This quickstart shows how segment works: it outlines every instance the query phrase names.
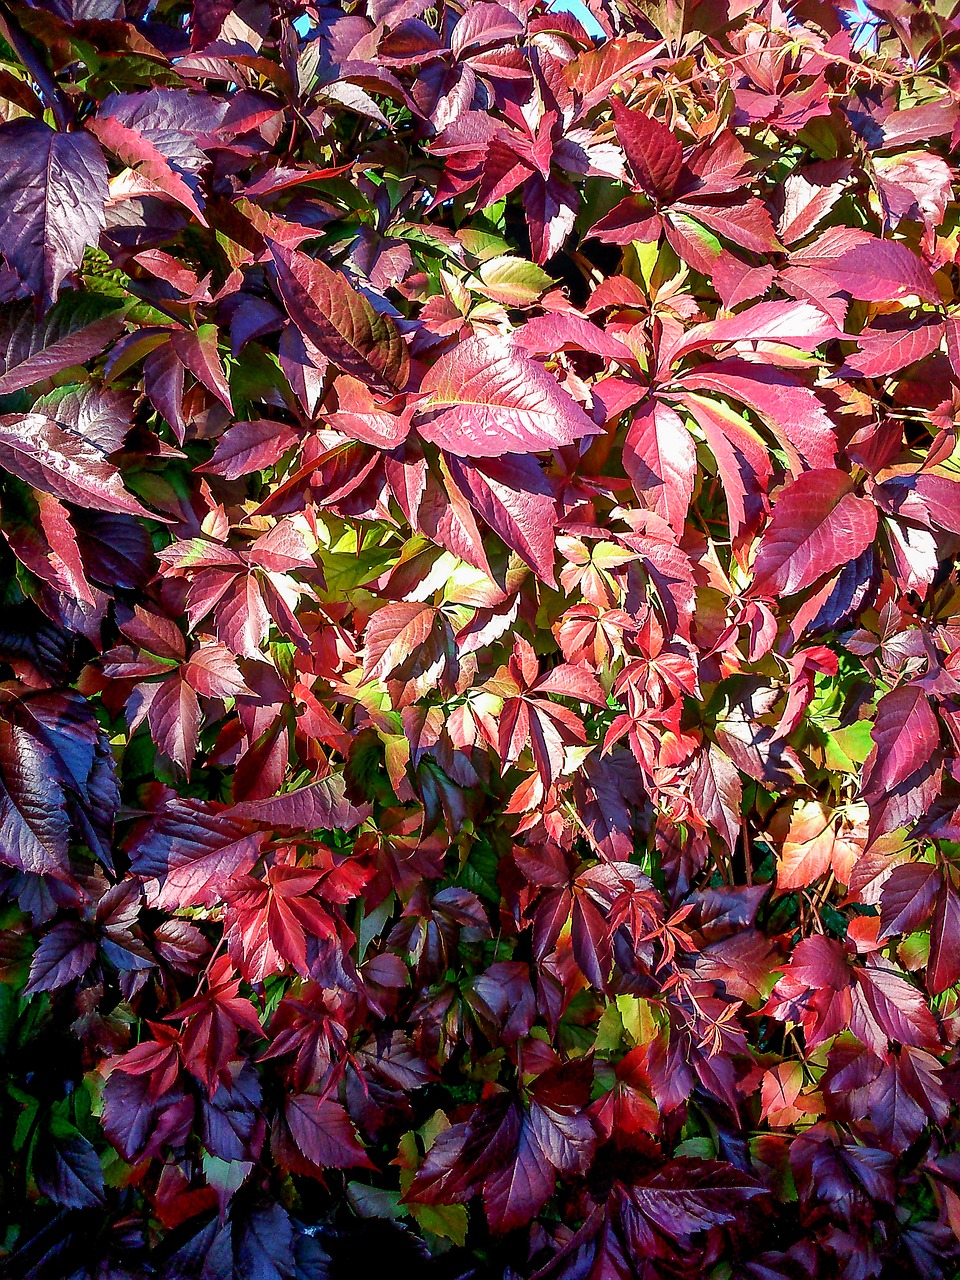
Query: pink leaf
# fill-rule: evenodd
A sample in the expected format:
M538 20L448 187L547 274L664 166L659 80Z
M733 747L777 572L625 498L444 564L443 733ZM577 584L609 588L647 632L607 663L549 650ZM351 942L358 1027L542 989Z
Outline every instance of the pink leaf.
M100 511L146 516L152 516L124 488L119 471L102 452L82 437L41 414L5 414L0 419L0 466L28 484L66 502Z
M421 388L426 397L419 406L417 428L422 436L452 453L470 457L497 457L509 453L526 453L560 447L597 432L597 426L548 371L503 340L473 336L443 355L425 374Z
M829 274L835 284L856 298L880 303L915 295L928 302L939 303L940 297L929 270L922 260L903 243L887 240L873 239L847 251L829 265Z
M677 535L681 535L691 500L696 474L696 451L693 439L674 410L657 400L651 399L638 407L626 436L623 451L623 465L641 502L666 520Z

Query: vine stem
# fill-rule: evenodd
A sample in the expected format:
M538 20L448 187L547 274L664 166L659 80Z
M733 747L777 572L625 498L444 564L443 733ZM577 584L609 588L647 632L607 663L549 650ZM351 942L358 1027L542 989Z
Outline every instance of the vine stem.
M752 886L753 880L751 850L747 820L745 815L741 815L741 826L744 856L746 882L748 886Z
M5 2L0 2L0 33L15 52L34 80L43 98L53 114L60 132L67 131L74 118L73 111L66 96L38 54L26 33L20 28Z

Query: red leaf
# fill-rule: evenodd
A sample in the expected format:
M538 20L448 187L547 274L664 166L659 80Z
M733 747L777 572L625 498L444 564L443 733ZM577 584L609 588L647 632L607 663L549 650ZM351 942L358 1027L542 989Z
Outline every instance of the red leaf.
M855 558L873 541L877 526L877 513L873 504L855 495L850 477L841 471L817 470L804 473L782 490L775 505L754 564L754 580L750 590L753 595L790 595L809 587L830 570Z
M182 1022L180 1046L185 1065L206 1087L208 1095L212 1098L221 1084L230 1087L233 1079L231 1068L238 1060L240 1031L245 1030L258 1038L263 1032L251 1002L239 995L240 980L234 976L232 965L227 957L223 956L214 962L208 974L205 989L182 1004L174 1013L167 1015L167 1021Z
M225 932L231 956L246 980L258 983L283 970L288 962L303 977L308 977L307 938L336 938L335 922L316 897L311 896L322 880L322 873L304 867L272 866L263 881L249 876L235 877L222 892L227 905Z
M682 355L709 346L716 346L745 341L759 341L792 345L805 350L812 349L828 339L839 336L838 328L819 308L805 302L761 302L733 316L696 325L685 334L670 354L672 362L676 363Z
M487 458L475 464L465 463L450 455L448 461L451 475L476 511L509 548L513 551L550 586L555 585L554 569L556 514L556 505L551 487L536 459L519 454L511 454L502 459Z
M253 421L239 422L230 427L218 441L210 461L195 468L198 472L217 475L229 480L237 479L273 465L298 442L298 434L285 424L265 419L258 419Z
M559 313L533 317L511 335L514 345L535 355L547 355L571 348L591 353L608 360L635 361L634 353L624 342L579 315L567 313Z
M808 467L815 469L831 468L834 464L837 445L834 427L823 404L814 391L787 373L729 358L719 363L701 365L683 376L683 384L693 389L718 391L750 407L763 419L788 450L794 450Z
M855 970L857 979L871 1013L886 1036L894 1042L919 1048L936 1051L940 1046L940 1036L936 1022L921 992L893 969L878 966ZM859 1035L857 1023L851 1028Z
M131 699L134 723L141 719L144 708L152 737L159 750L188 776L197 751L201 714L196 692L178 671L158 683L139 685Z
M842 372L851 377L875 378L894 373L923 358L940 348L945 326L939 318L927 320L912 317L908 323L889 328L871 327L862 330L857 336L860 350L847 358Z
M352 287L342 273L333 270L321 261L271 240L271 251L277 268L280 293L295 324L299 326L317 349L342 370L378 389L389 393L404 389L409 379L409 360L406 345L393 320L387 315L376 312L367 298Z
M516 1150L522 1122L519 1108L509 1095L501 1093L479 1103L467 1122L453 1125L439 1134L404 1197L404 1201L431 1204L461 1203L479 1191L485 1180L509 1159Z
M251 692L244 681L234 656L221 644L208 642L198 646L181 669L182 678L201 696L220 698L234 698L239 695Z
M960 897L952 883L944 880L937 894L930 930L930 950L926 973L926 983L931 995L938 995L960 980Z
M372 616L364 633L365 643L363 654L363 680L381 680L387 677L426 642L433 629L438 611L431 605L400 602L381 606Z
M936 867L932 863L918 862L894 867L882 887L880 899L880 924L879 941L894 935L912 933L928 918L938 897L941 879Z
M716 746L711 744L708 749L701 752L696 770L691 778L691 795L700 814L721 836L732 853L740 836L740 809L742 797L742 780L740 774L727 755Z
M628 109L615 97L612 102L615 131L637 181L646 194L660 202L669 204L674 194L683 164L683 153L681 143L667 126L641 111Z
M303 831L344 829L352 830L367 817L369 806L355 806L345 797L345 786L342 774L334 774L302 787L273 797L238 803L224 813L230 819L246 820L268 828L283 828Z
M940 729L926 693L918 684L907 684L894 690L880 699L871 735L875 746L864 766L862 788L865 797L877 797L892 791L928 763L934 755L940 742Z

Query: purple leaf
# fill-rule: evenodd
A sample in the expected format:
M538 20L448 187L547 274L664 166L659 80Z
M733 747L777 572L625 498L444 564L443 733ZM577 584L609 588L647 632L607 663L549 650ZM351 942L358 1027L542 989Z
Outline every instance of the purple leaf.
M92 1144L85 1138L78 1134L68 1139L60 1136L46 1137L40 1144L35 1158L34 1171L38 1188L58 1206L69 1209L98 1209L104 1206L104 1175L100 1161Z
M205 93L194 93L163 87L130 94L110 94L88 126L107 148L191 212L205 225L200 187L200 171L208 160L200 144L220 125L228 105Z
M264 837L249 819L236 817L196 800L178 800L170 803L135 832L128 849L133 872L147 881L147 895L152 904L167 910L198 904L211 904L218 899L226 882L234 876L247 873L253 867Z
M41 941L32 959L29 980L25 990L26 995L41 991L51 991L63 986L84 974L94 959L96 948L94 940L87 928L77 921L60 921Z
M70 880L69 843L72 836L84 842L106 865L110 865L110 839L119 798L112 753L86 700L72 691L33 691L9 681L0 687L0 863L30 872Z
M725 1162L680 1158L629 1187L630 1199L640 1212L668 1236L675 1239L715 1226L734 1221L743 1214L745 1201L766 1191L763 1186Z
M240 803L225 812L229 817L270 827L314 830L353 829L368 816L366 806L356 807L346 799L343 775L335 774L311 784L270 798Z
M10 414L0 416L0 467L39 490L67 502L99 511L144 516L152 515L124 489L119 471L94 444L42 414L31 413L26 415Z
M121 332L123 325L123 312L111 304L105 309L101 300L88 296L66 294L38 323L33 305L27 303L5 308L0 323L0 360L4 369L0 376L0 395L28 387L75 365L79 365L100 354L111 340Z
M274 241L270 249L276 266L279 291L292 319L321 353L341 369L380 391L391 393L404 389L409 379L409 359L404 341L394 322L388 315L377 312L365 296L353 288L342 273L335 271L319 260Z
M96 246L105 225L108 171L100 146L94 137L84 131L58 133L40 120L21 118L0 125L0 251L46 308L55 300L64 279L79 266L86 246Z

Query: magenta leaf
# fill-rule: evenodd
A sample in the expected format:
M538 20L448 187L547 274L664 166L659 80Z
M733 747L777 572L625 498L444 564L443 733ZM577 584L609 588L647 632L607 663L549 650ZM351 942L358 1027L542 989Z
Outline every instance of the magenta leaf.
M872 239L849 250L833 262L829 269L830 275L836 286L848 292L855 298L879 302L915 295L928 302L939 303L940 297L929 271L921 259L903 243L890 240Z

